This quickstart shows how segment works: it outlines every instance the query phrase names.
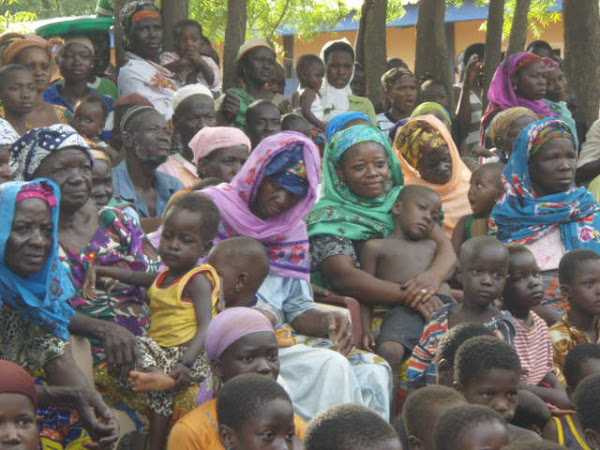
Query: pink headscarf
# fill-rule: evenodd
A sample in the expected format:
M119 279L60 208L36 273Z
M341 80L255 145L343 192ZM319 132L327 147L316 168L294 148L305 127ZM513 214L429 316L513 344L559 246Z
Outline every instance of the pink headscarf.
M273 326L263 313L251 308L245 307L233 307L225 310L212 319L209 324L206 332L205 341L205 348L208 360L213 361L217 359L233 344L241 338L253 333L260 332L270 332L275 333Z
M193 163L196 164L199 160L204 158L214 151L218 149L242 145L246 146L249 154L251 143L248 137L240 129L232 127L204 127L192 138L188 145L193 153Z

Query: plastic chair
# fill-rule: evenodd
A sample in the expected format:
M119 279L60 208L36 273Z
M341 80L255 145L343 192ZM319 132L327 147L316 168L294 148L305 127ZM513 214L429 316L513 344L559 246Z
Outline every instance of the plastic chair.
M360 305L358 301L354 298L336 295L331 295L327 296L320 296L314 299L316 302L335 306L345 307L349 312L353 332L354 344L357 349L362 349L362 344L363 330L362 325Z

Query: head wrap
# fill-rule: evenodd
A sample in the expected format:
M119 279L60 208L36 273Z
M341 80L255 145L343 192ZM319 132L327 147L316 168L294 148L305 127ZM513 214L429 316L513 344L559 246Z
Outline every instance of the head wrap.
M545 136L558 132L565 137L570 131L564 122L549 117L529 124L518 136L514 146L514 151L510 158L503 174L503 181L505 194L495 206L491 214L490 227L500 241L528 244L536 241L558 226L566 250L570 251L579 248L585 248L600 252L600 207L586 187L572 187L569 190L541 197L535 194L531 180L529 164L534 145Z
M431 113L433 111L439 111L443 116L448 124L450 126L452 122L450 114L443 106L438 103L434 102L423 102L414 109L410 116L412 118L413 118Z
M330 120L339 115L349 110L349 96L353 94L350 85L353 77L353 73L347 85L342 88L336 88L330 85L325 75L319 92L324 109L328 112L325 117L326 120ZM331 51L341 49L346 49L351 53L354 61L354 50L348 39L344 38L339 40L333 40L326 43L321 50L320 57L327 66L327 57Z
M15 63L16 60L19 53L28 48L35 47L42 49L48 54L49 58L51 58L51 54L49 46L49 42L39 37L28 37L24 38L16 39L6 47L2 54L2 64L7 65Z
M371 124L372 124L372 120L367 114L360 112L349 111L340 114L333 118L327 123L326 132L326 141L329 141L335 134L341 130L348 124L353 121L358 120L364 120Z
M267 48L274 53L275 52L272 46L266 39L260 38L251 38L243 43L240 47L236 59L238 61L245 55L252 50L256 48L262 47Z
M389 137L392 142L394 142L398 131L401 128L407 123L410 121L410 118L400 119L390 130L389 133Z
M17 133L9 122L3 119L0 119L0 147L12 145L20 138L19 134Z
M122 132L126 130L128 123L136 117L147 112L153 111L157 112L154 107L150 106L142 105L136 105L126 111L123 115L120 122L120 128Z
M553 70L562 70L560 63L553 58L545 57L542 60L548 69Z
M131 27L134 23L133 19L136 14L141 11L148 11L156 13L160 16L160 11L155 5L153 0L133 0L125 4L122 8L119 15L121 24L126 36L131 30Z
M21 394L29 398L36 408L37 403L37 397L36 388L34 380L26 370L20 366L8 360L0 360L0 394L5 393L16 393Z
M71 44L79 44L84 46L90 50L93 56L95 52L94 46L92 42L88 37L82 36L69 36L65 38L64 43L63 50L67 46Z
M61 124L56 124L50 126L31 130L21 137L11 148L11 166L18 179L28 181L32 179L35 172L46 158L51 154L56 151L72 147L79 148L86 152L91 159L90 147L86 140L82 137L70 126Z
M203 159L209 155L214 151L219 149L242 145L247 147L250 154L251 142L244 132L237 128L231 127L204 127L191 139L188 145L193 153L193 163L197 164L199 160Z
M225 310L212 319L209 324L206 331L205 344L206 356L209 361L213 361L219 358L229 347L240 339L250 334L261 332L270 332L276 334L272 325L264 314L255 309L244 307L232 307Z
M522 117L530 117L536 121L538 120L536 113L529 109L524 107L512 107L500 112L494 117L489 126L488 131L489 135L494 143L496 139L505 137L512 123L516 120Z
M74 312L70 305L70 298L76 294L67 270L59 260L58 225L60 190L56 184L47 179L38 179L30 182L11 182L0 185L0 215L5 219L5 226L0 228L0 304L7 304L32 323L65 340L69 338L68 325ZM46 263L40 272L23 277L13 272L6 264L6 246L11 233L17 202L28 198L42 198L49 204L53 226L52 247Z
M326 146L324 156L323 191L322 196L311 212L306 220L310 237L321 234L338 236L353 240L364 240L387 237L393 229L394 225L391 210L403 185L403 175L397 158L394 154L389 140L385 134L376 127L367 125L357 125L338 132ZM384 148L390 172L390 181L384 193L381 197L370 199L360 197L353 193L347 185L341 181L337 170L339 160L348 149L362 142L376 142Z
M270 177L277 184L290 192L300 196L305 196L309 188L305 165L303 159L303 149L301 144L295 147L286 152L281 153L273 158L266 168L265 175Z
M437 130L434 126L424 121L416 120L411 120L396 133L395 144L396 148L410 166L416 169L422 157L432 152L442 146L447 146L446 140L442 137L441 132Z
M136 12L132 17L132 23L136 23L142 20L150 18L157 19L161 20L161 16L158 12L147 10L143 10Z
M573 142L573 136L571 131L567 124L561 122L561 125L551 126L546 127L541 129L533 139L531 143L530 158L534 156L545 144L552 140L559 138L566 138Z
M207 87L202 84L191 84L183 87L177 90L174 95L172 103L173 111L176 111L179 105L186 99L194 95L205 95L212 99L214 98L212 92Z

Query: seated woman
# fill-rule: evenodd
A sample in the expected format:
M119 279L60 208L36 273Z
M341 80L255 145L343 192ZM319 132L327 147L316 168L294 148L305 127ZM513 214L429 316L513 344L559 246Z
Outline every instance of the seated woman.
M76 365L69 344L69 324L75 312L68 302L75 293L67 270L60 264L58 240L58 204L60 197L58 186L46 179L27 183L19 182L6 183L0 186L0 213L6 222L0 231L0 359L12 361L22 366L38 380L38 401L42 443L53 448L59 448L90 442L90 437L75 424L76 418L72 412L58 410L53 406L72 408L78 411L84 427L98 443L109 444L115 442L118 436L116 422L107 406L89 384Z
M446 108L440 104L435 102L423 102L416 107L412 112L409 118L414 118L428 114L432 115L442 122L447 126L448 130L451 130L452 124L452 120L450 114Z
M471 172L461 159L460 155L447 127L433 115L425 115L410 121L397 132L394 144L395 150L402 167L406 185L416 184L429 187L441 195L444 214L443 228L447 236L451 237L457 222L471 211L467 195L470 185Z
M525 107L512 107L498 113L492 120L488 129L489 136L495 148L495 156L499 162L506 163L513 152L513 148L514 142L521 131L530 123L538 120L537 114ZM491 160L485 162L495 162Z
M546 294L541 304L544 308L534 310L550 324L558 321L568 306L560 294L557 275L559 261L566 252L578 248L587 248L600 252L600 208L591 194L586 188L574 186L576 154L570 128L564 122L549 118L530 123L519 135L514 146L514 151L504 171L504 177L510 186L505 187L505 194L492 211L490 227L500 241L523 244L532 252L542 272Z

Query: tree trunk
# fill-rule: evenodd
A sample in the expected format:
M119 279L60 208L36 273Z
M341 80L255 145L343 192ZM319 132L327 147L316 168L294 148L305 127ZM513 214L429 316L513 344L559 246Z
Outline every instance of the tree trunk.
M415 73L418 79L426 74L430 74L444 84L448 93L449 100L449 104L453 104L453 93L452 70L447 49L445 30L445 12L446 6L445 1L435 0L420 0L418 10L416 54Z
M387 68L387 53L386 32L387 0L376 0L374 6L367 16L365 33L364 38L364 48L368 49L368 56L365 61L364 67L366 80L366 85L367 95L375 107L376 111L380 112L383 108L383 91L381 83L381 77L385 72Z
M484 91L484 104L487 104L487 91L496 69L501 61L501 50L503 33L504 13L505 0L490 0L489 5L485 49L484 66L485 79L486 81Z
M239 85L239 79L235 65L235 61L240 47L245 40L247 7L246 0L228 0L227 22L226 24L223 68L224 80L223 79L224 89L228 89Z
M598 118L598 112L600 101L600 84L598 79L600 66L600 52L594 50L600 48L600 28L599 5L598 0L564 0L563 6L565 53L565 64L569 85L573 87L577 98L577 109L575 118L589 125Z
M121 8L129 1L125 0L114 0L114 14L115 18L114 33L115 47L117 63L117 75L120 68L124 65L125 61L124 50L124 42L123 35L124 31L121 26L120 15Z
M531 1L532 0L517 0L510 34L507 52L507 56L523 51L525 47L527 36L527 31L528 17Z
M172 51L174 48L174 43L173 30L175 25L178 21L188 19L189 15L189 0L169 0L167 1L163 0L162 12L163 22L163 43L165 51Z

